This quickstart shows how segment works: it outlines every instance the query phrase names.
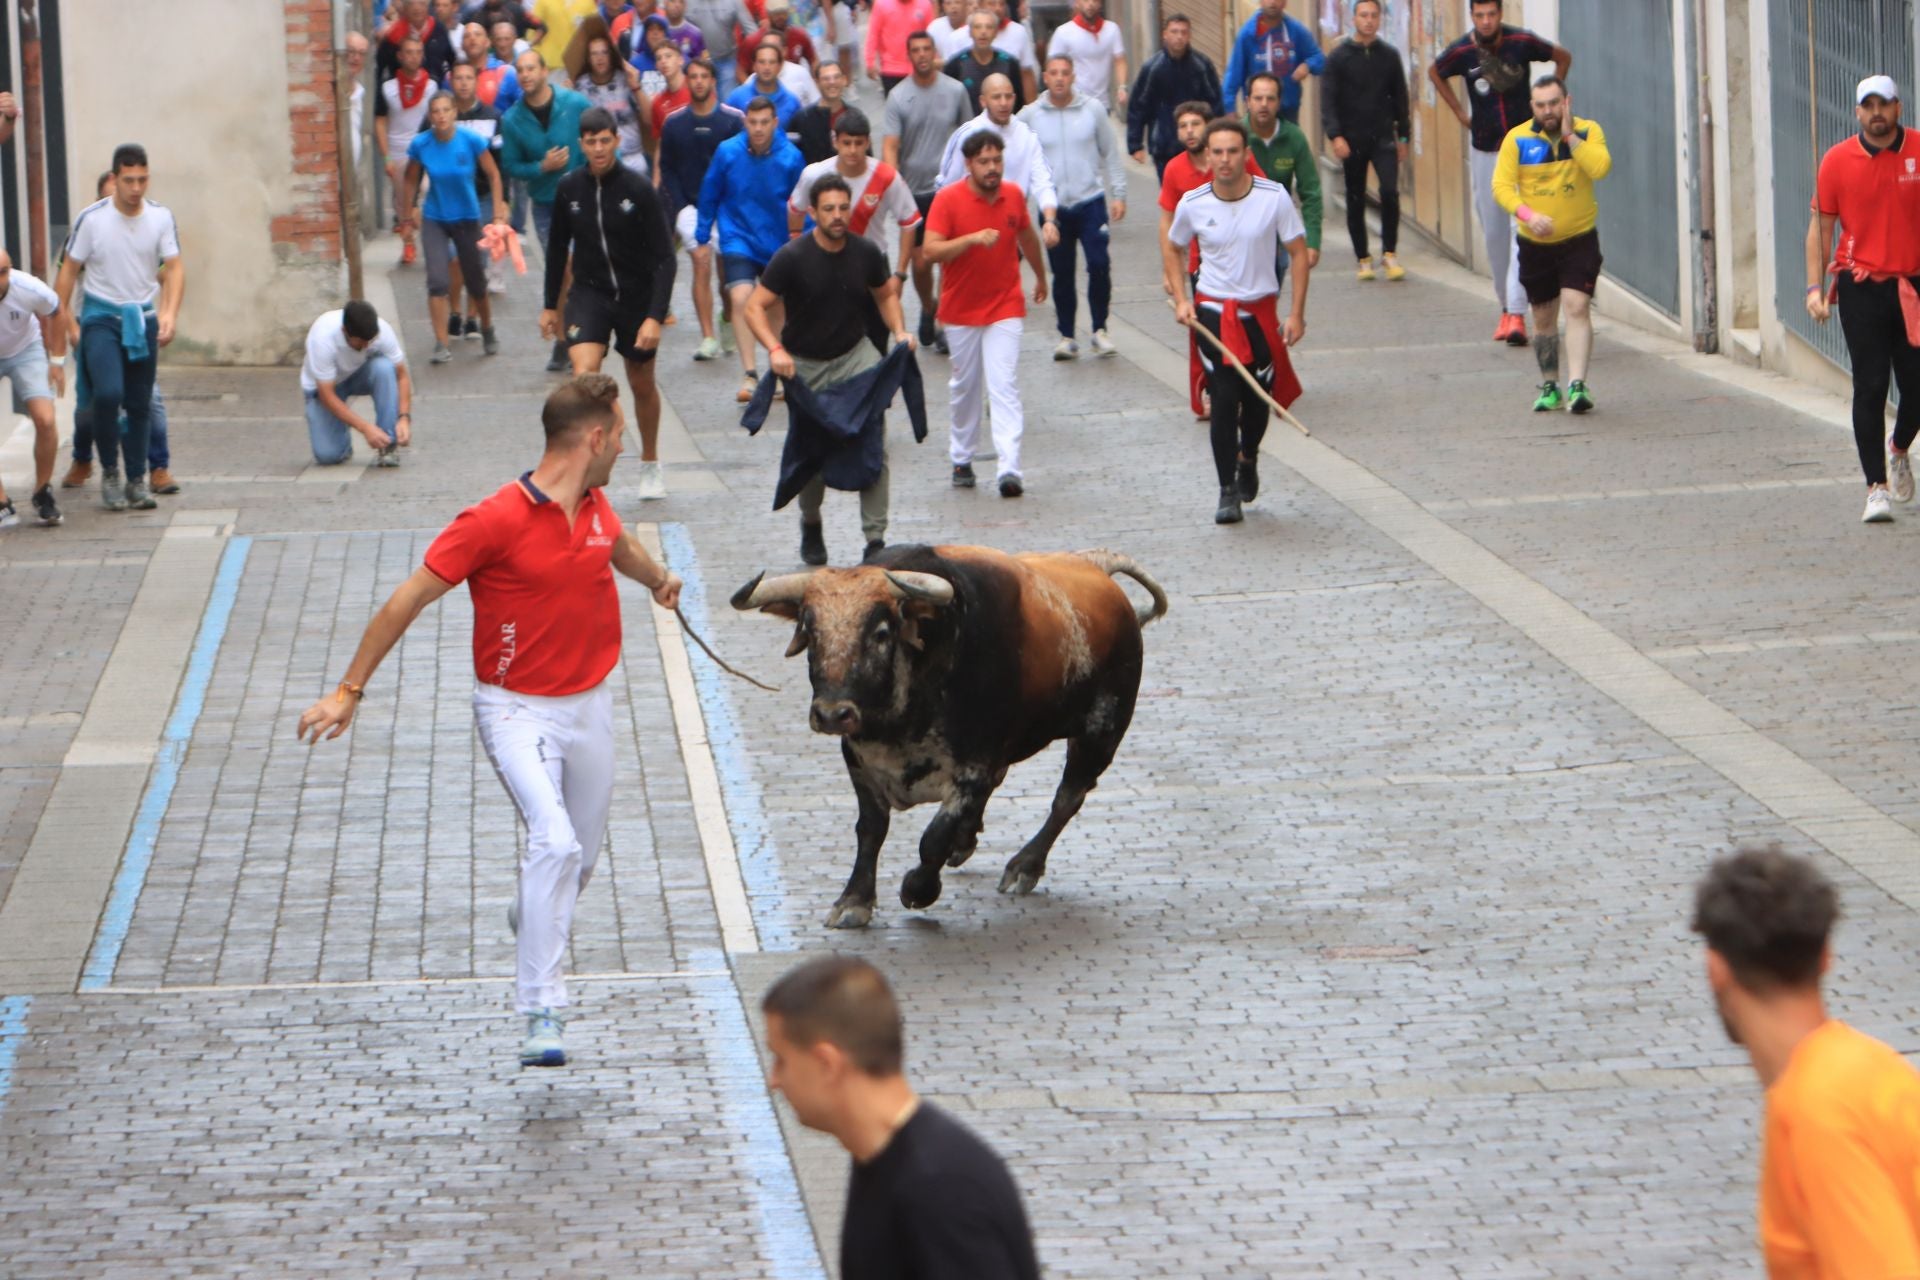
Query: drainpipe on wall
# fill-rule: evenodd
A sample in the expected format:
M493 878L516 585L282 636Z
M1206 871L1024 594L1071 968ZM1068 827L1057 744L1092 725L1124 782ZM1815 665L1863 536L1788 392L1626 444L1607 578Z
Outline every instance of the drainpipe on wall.
M20 0L19 21L22 79L20 130L24 132L28 210L29 272L43 280L48 279L49 257L47 211L42 49L36 0Z
M1695 125L1694 238L1693 250L1697 266L1692 275L1694 294L1693 347L1698 352L1711 355L1718 352L1716 223L1714 172L1715 142L1709 76L1704 66L1703 47L1707 32L1707 0L1693 0L1690 10L1688 64L1692 71L1692 87Z
M350 299L358 300L364 297L358 170L354 162L354 138L352 133L351 104L353 78L347 67L346 37L350 28L350 14L346 4L337 0L333 7L332 37L336 118L336 143L340 198L341 242L348 271L348 293Z

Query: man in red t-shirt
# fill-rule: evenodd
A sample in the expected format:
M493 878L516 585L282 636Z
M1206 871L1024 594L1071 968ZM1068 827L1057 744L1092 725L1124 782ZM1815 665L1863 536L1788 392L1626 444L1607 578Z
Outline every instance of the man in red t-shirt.
M767 0L764 7L765 19L757 29L740 42L737 52L741 83L752 76L751 55L768 35L781 39L783 58L789 62L806 65L810 73L817 69L818 59L812 40L805 30L791 23L790 0Z
M1040 244L1021 188L1003 181L1004 142L997 131L985 127L969 135L961 146L969 176L938 191L928 212L923 243L926 260L943 265L938 320L945 327L950 350L951 461L953 486L970 489L977 482L972 466L982 411L982 383L992 406L991 429L998 462L997 484L1002 497L1018 497L1024 492L1019 453L1024 422L1015 373L1025 311L1018 262L1023 254L1036 278L1031 300L1037 305L1047 300L1047 276Z
M422 610L465 580L474 609L475 715L483 745L528 831L510 922L517 935L517 1008L529 1021L520 1061L527 1066L565 1065L561 1012L567 1004L564 970L575 904L598 855L612 798L614 733L608 675L621 659L621 622L614 570L644 585L663 609L676 607L682 584L623 529L602 489L621 450L623 428L617 382L593 373L564 382L547 397L542 416L547 445L537 467L458 515L428 548L423 562L370 621L339 687L301 715L297 734L314 742L344 733L376 668Z
M665 81L666 87L649 98L650 126L648 143L656 173L658 140L667 116L692 100L683 69L684 59L677 45L662 44L654 53L656 68Z
M1853 385L1852 415L1857 450L1868 488L1863 522L1891 521L1891 501L1910 502L1916 490L1908 450L1920 429L1920 306L1914 277L1920 276L1920 140L1902 127L1898 88L1890 76L1875 75L1860 82L1855 95L1860 133L1832 147L1821 161L1806 251L1806 308L1816 321L1825 323L1836 300L1851 361ZM1891 384L1896 377L1903 393L1892 433L1885 433L1885 408ZM1838 245L1833 242L1836 221L1842 232Z

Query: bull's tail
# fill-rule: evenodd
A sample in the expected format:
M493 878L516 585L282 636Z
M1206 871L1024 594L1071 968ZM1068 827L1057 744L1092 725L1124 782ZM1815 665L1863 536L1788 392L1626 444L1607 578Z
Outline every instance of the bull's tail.
M1106 549L1091 549L1075 553L1110 575L1124 575L1134 580L1150 594L1152 602L1149 607L1136 609L1138 623L1143 626L1165 615L1169 608L1168 597L1159 583L1129 556Z

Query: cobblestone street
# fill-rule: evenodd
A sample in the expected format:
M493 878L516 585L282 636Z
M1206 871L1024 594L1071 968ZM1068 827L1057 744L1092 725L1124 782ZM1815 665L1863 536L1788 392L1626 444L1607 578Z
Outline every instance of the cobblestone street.
M631 456L614 471L614 502L687 580L687 622L772 694L726 676L624 581L625 658L612 676L620 765L609 839L575 925L570 1067L523 1071L509 993L516 822L471 725L470 604L460 589L426 612L380 671L347 738L310 749L293 737L298 713L340 677L368 618L454 513L534 463L545 390L536 273L496 301L503 352L431 367L421 272L375 241L415 376L416 441L399 470L311 467L295 369L163 369L181 492L150 513L111 514L71 491L65 528L0 533L0 610L14 632L0 702L0 1277L480 1276L832 1277L846 1158L796 1123L761 1078L759 994L799 958L834 948L873 959L906 1005L911 1078L1004 1153L1021 1185L1052 1277L1729 1277L1753 1275L1759 1087L1715 1015L1686 917L1708 859L1749 838L1815 855L1844 898L1829 992L1837 1017L1920 1054L1920 796L1910 776L1920 703L1892 674L1920 619L1887 585L1920 519L1866 527L1842 403L1602 320L1589 418L1531 414L1534 356L1493 343L1485 284L1412 245L1404 284L1357 284L1332 211L1298 361L1309 440L1275 423L1247 523L1217 528L1207 431L1186 410L1185 343L1162 298L1150 198L1114 229L1116 358L1053 364L1052 306L1029 314L1022 356L1026 497L949 487L944 358L925 352L932 434L919 446L893 414L891 540L1126 551L1168 588L1130 735L1027 899L994 893L1002 864L1040 825L1061 770L1059 748L1016 768L991 804L980 849L927 912L903 909L896 889L930 809L896 817L870 930L822 927L853 859L855 802L835 743L807 731L805 660L780 660L789 629L726 604L754 573L798 569L796 511L769 512L784 419L754 438L738 427L735 362L697 363L686 268L660 360L669 499L639 503ZM836 493L825 510L834 564L858 561L857 503Z

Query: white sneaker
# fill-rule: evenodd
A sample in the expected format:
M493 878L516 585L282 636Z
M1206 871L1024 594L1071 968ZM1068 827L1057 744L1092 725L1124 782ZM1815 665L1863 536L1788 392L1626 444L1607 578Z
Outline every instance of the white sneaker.
M1893 518L1890 495L1887 486L1877 485L1869 488L1862 519L1862 523L1873 523L1890 522Z
M663 500L668 495L661 464L657 461L643 461L638 464L638 496L641 501Z
M720 333L720 347L723 354L732 355L736 353L737 348L731 320L723 317L722 322L719 327Z
M1079 347L1077 342L1071 338L1063 337L1057 344L1053 353L1053 360L1058 361L1066 361L1076 359L1079 354Z
M1915 495L1915 483L1908 452L1895 449L1893 437L1890 433L1886 442L1886 459L1892 499L1898 502L1905 503L1912 501Z
M719 339L715 337L704 337L700 342L692 358L696 361L707 362L714 360L723 352Z
M556 1011L546 1007L528 1014L528 1030L521 1052L521 1065L526 1066L553 1067L564 1066L567 1062L563 1036L563 1021Z
M1092 336L1091 347L1096 356L1109 357L1117 354L1118 350L1117 346L1110 338L1106 330L1102 329L1094 332Z

